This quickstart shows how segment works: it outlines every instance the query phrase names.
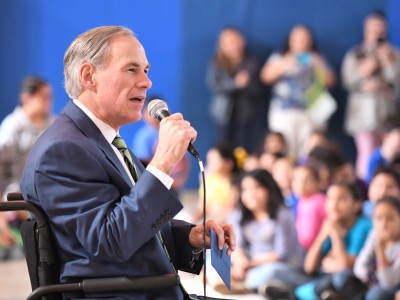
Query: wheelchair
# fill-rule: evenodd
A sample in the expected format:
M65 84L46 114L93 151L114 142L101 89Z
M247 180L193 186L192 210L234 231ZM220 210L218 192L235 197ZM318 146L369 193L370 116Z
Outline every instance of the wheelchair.
M27 300L62 300L62 293L72 292L93 293L104 293L128 291L170 287L179 285L180 279L177 274L168 274L159 276L139 277L132 278L126 277L96 278L84 279L80 282L74 283L59 283L59 265L56 250L51 232L47 221L47 217L40 207L32 203L25 201L21 193L9 193L7 196L8 202L0 202L0 211L14 211L25 210L30 212L33 217L22 222L20 229L23 242L23 246L31 284L32 292L28 295Z

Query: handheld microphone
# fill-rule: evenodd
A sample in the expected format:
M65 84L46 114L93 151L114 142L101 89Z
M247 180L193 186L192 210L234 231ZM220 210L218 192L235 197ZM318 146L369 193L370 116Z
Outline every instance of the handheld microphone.
M150 101L148 105L148 112L150 115L152 117L159 120L160 121L164 118L170 116L170 114L168 110L168 107L165 101L159 99L155 99L151 101ZM195 157L196 159L200 160L200 156L199 153L192 143L189 143L188 148L189 153Z

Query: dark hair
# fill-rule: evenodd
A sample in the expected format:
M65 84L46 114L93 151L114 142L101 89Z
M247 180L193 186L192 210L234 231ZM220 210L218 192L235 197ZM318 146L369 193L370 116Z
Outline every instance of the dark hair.
M232 173L235 173L239 171L239 169L234 152L234 149L230 144L221 142L215 145L210 149L215 149L224 160L230 160L232 163Z
M328 189L331 187L335 186L345 188L350 194L354 202L359 202L361 203L364 199L363 200L362 192L359 187L355 184L346 182L347 181L338 181L330 185ZM360 205L360 208L357 213L357 214L359 217L362 213L362 208Z
M393 130L398 129L400 128L400 120L398 115L399 111L397 110L396 110L393 112L387 117L384 120L379 126L379 128L378 128L381 133L387 133Z
M268 200L266 203L266 209L271 219L276 219L279 207L283 205L284 201L282 193L279 187L273 178L270 172L263 169L256 169L246 173L242 175L241 182L245 178L249 177L254 179L264 188L268 191ZM243 225L249 222L255 218L252 212L244 206L244 205L240 196L240 206L242 213L242 217L239 224Z
M279 152L275 152L273 153L265 153L271 155L273 157L277 160L288 156L285 155L285 153Z
M396 210L399 215L400 213L400 199L396 197L390 196L385 196L383 197L377 201L375 205L375 210L377 206L381 204L385 204L385 203L390 205Z
M400 190L400 175L396 170L391 167L385 166L379 166L375 171L371 180L371 182L377 176L381 174L383 174L393 178L394 179L397 186Z
M223 28L220 32L218 36L217 47L214 59L215 64L223 68L231 75L235 74L237 65L235 67L222 51L221 53L220 45L220 41L222 33L229 30L229 31L233 31L237 33L243 37L243 38L245 42L245 37L242 31L238 28L234 26L228 26ZM244 45L243 53L243 57L245 57L247 52L246 42Z
M282 54L286 54L289 50L290 46L289 43L290 39L290 35L291 35L294 29L294 28L301 27L305 29L309 32L311 39L311 48L310 50L317 52L318 52L317 46L316 45L315 36L313 32L310 27L304 24L296 24L296 25L292 27L290 31L287 35L286 40L283 47L282 48L281 52Z
M397 171L399 166L400 166L400 155L397 155L392 161L390 165L390 167L396 171Z
M333 186L343 187L343 188L347 189L350 194L354 200L359 201L363 201L362 193L359 187L355 184L344 181L338 181L331 184L328 189Z
M337 170L340 167L345 163L345 160L338 149L337 145L334 143L329 143L325 146L318 146L312 149L308 156L307 163L317 169L322 167L326 167L331 177Z
M269 137L274 136L278 137L282 143L285 147L286 149L288 145L284 136L281 132L275 131L268 131L267 133L266 131L264 138L262 146L261 152L264 152L265 151L264 146L266 142ZM285 153L277 153L280 154L283 156L285 156Z
M24 79L21 85L20 91L21 95L22 93L26 93L30 95L33 95L39 91L43 86L47 86L48 84L49 83L45 80L39 77L35 76L31 76Z
M280 138L283 143L286 144L286 141L284 136L281 132L275 131L269 131L265 134L265 138L266 140L269 136L273 136L274 135Z

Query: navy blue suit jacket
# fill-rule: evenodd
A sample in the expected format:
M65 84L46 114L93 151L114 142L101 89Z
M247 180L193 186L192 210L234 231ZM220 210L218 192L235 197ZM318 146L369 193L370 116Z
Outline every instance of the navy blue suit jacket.
M42 207L49 219L59 254L62 282L74 281L83 278L123 276L146 276L166 274L174 272L156 235L157 231L161 230L172 260L177 269L196 273L200 271L201 263L191 267L192 253L188 238L191 224L171 219L183 208L180 201L152 174L144 169L137 158L133 155L141 177L133 186L115 152L99 130L86 114L71 101L49 129L42 134L33 148L27 161L21 182L21 189L25 199ZM182 293L178 287L127 294L118 296L128 299L183 299Z

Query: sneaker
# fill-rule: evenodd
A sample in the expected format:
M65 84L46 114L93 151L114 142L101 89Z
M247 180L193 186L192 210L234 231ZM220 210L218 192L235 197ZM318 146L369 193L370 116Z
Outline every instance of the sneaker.
M264 285L263 285L258 289L258 293L271 300L289 300L294 299L293 296L292 292L290 288L284 284L280 282L270 282Z

